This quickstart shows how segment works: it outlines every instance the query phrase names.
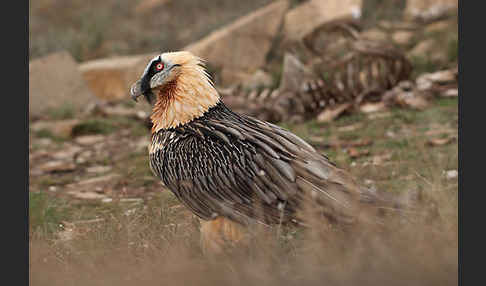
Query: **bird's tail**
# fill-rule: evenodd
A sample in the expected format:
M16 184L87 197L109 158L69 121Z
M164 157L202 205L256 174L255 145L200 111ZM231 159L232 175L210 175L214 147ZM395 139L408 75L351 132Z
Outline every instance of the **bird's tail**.
M405 215L408 213L415 213L417 209L416 207L419 200L420 194L415 191L409 191L403 192L398 194L393 192L388 192L384 190L379 190L374 187L361 186L359 190L360 196L360 202L365 204L369 204L377 210L379 214L392 214Z

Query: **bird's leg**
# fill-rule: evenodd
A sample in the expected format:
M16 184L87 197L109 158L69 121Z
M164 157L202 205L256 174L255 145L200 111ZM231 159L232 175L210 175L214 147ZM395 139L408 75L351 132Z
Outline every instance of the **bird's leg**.
M224 217L218 217L209 221L201 221L201 226L200 230L201 234L201 243L204 254L220 254L224 252L224 250L237 244L246 241L247 236L243 226Z

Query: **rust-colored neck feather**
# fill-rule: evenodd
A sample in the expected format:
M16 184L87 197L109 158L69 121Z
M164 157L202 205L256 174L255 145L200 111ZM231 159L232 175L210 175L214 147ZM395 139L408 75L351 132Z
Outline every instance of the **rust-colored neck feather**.
M195 63L183 65L179 73L174 80L168 83L158 92L156 102L153 108L151 119L153 123L152 133L155 133L162 129L174 128L187 123L201 116L210 108L218 103L220 99L219 94L211 84L203 67Z

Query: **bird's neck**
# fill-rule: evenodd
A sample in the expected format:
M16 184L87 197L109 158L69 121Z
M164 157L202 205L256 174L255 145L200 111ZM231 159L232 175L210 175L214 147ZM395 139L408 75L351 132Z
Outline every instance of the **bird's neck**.
M201 78L198 74L185 73L172 82L166 85L158 91L156 103L153 108L153 112L151 118L153 124L152 133L156 133L161 130L165 129L176 128L202 116L212 107L217 105L220 101L220 97L217 91L205 77Z

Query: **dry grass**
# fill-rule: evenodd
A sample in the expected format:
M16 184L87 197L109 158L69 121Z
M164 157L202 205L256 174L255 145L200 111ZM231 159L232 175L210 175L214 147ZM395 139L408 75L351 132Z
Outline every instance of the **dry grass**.
M154 193L140 202L115 201L111 203L77 202L61 198L31 197L30 279L32 285L168 285L387 285L456 285L458 280L458 179L446 179L442 171L458 168L457 142L442 146L429 147L425 144L428 139L457 129L457 100L438 100L426 111L391 110L389 117L379 117L372 120L363 115L348 116L329 124L310 123L287 126L308 140L320 135L325 143L337 139L350 141L369 136L375 143L358 149L369 148L371 155L352 159L343 148L324 150L338 163L363 181L370 179L380 188L405 196L417 190L420 195L414 211L400 216L389 216L382 227L359 225L349 228L331 227L321 220L314 220L313 227L307 230L287 227L264 231L253 227L254 238L248 247L238 247L228 254L216 257L207 256L202 253L199 241L199 222L167 192ZM390 152L389 159L380 164L371 164L372 158ZM390 131L394 132L395 138L385 136ZM349 127L357 124L358 128L350 132Z
M190 224L173 221L171 209L164 206L148 206L144 208L136 208L129 214L113 212L103 221L86 226L72 226L77 236L69 240L32 238L30 244L31 251L30 276L32 285L131 285L138 283L145 285L255 285L321 285L325 284L336 285L457 285L457 205L451 195L441 192L444 186L436 185L427 193L428 203L421 206L421 215L408 215L409 219L405 221L390 219L386 228L360 227L346 230L334 229L324 225L314 225L312 231L286 230L278 236L275 230L269 234L275 239L268 239L268 234L258 233L249 248L238 249L234 253L214 258L203 256L199 246L197 221L189 220Z

